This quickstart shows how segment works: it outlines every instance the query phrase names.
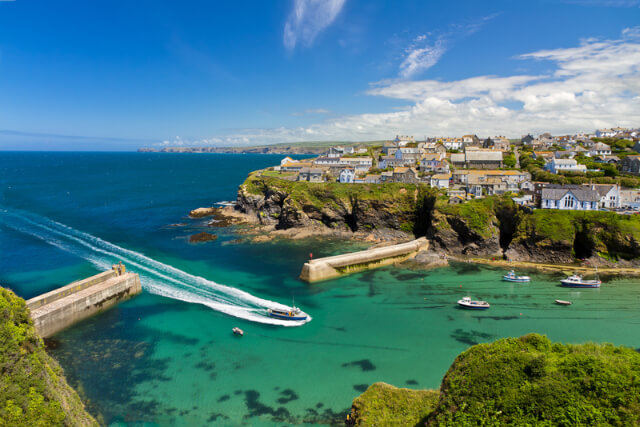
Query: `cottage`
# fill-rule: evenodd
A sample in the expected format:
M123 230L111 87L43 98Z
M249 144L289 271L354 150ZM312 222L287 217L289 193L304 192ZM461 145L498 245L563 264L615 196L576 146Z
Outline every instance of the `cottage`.
M281 160L280 165L281 167L286 164L289 163L297 163L298 161L299 160L295 160L288 156Z
M319 168L313 168L303 167L299 172L298 177L298 181L320 182L324 182L323 170Z
M308 162L295 162L293 163L288 163L282 164L280 168L282 172L298 172L303 168L308 168L312 167L312 163Z
M340 172L339 177L339 182L342 183L353 183L355 178L355 173L354 169L349 168L345 168Z
M464 135L463 134L462 139L464 146L480 145L480 140L477 135L473 134L474 135Z
M586 172L586 165L578 164L575 159L559 159L553 158L550 162L545 165L545 169L552 173L557 174L560 172L575 172L582 173Z
M493 150L479 149L471 147L466 147L464 153L457 153L451 154L451 162L456 167L462 168L485 169L493 169L502 167L503 156L502 152Z
M528 134L521 138L521 143L526 146L529 145L533 144L532 143L535 139L532 135Z
M394 168L392 178L393 182L408 183L418 183L419 181L417 172L414 168L404 167L398 167Z
M371 184L379 184L381 181L381 175L377 174L367 174L364 179L364 183Z
M589 155L592 156L607 155L611 155L611 147L608 145L603 143L597 142L599 143L594 144L589 151Z
M575 186L550 186L542 189L541 200L541 209L578 210L597 210L600 197L598 192L587 187Z
M435 174L430 177L430 183L431 187L448 189L449 187L450 180L451 176L450 172L449 174Z
M354 154L354 147L353 147L334 146L336 147L330 147L328 152L327 157L341 157L345 155Z
M313 161L314 165L325 166L333 166L341 164L340 158L338 157L318 157Z
M636 175L640 175L640 155L631 155L624 158L621 163L621 172Z

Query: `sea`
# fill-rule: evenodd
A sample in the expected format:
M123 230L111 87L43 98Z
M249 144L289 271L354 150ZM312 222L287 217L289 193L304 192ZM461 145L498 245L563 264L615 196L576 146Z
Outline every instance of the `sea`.
M235 199L237 189L250 171L280 163L281 155L214 154L1 152L0 157L0 284L26 299L99 272L120 261L141 277L144 293L63 331L47 341L49 353L61 364L71 385L79 391L89 410L105 424L115 426L223 426L341 425L353 399L378 381L413 389L436 388L457 355L475 344L536 332L562 343L605 342L640 348L640 285L637 278L607 278L600 289L568 289L557 286L564 275L519 271L532 277L531 283L502 283L503 269L466 263L453 263L448 267L424 270L393 265L310 285L297 278L307 259L357 250L364 246L354 241L316 239L251 243L241 229L208 226L209 219L188 219L189 210ZM309 322L288 323L269 318L265 309L293 303L312 316ZM467 295L490 302L491 308L483 313L458 309L456 301ZM219 235L216 241L192 244L188 236L204 231ZM572 300L572 306L556 306L554 299ZM245 330L242 338L231 333L234 326Z

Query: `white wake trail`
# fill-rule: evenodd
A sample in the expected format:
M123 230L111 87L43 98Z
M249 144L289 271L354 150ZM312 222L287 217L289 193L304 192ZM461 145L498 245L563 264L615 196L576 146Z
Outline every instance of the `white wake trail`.
M286 326L299 326L311 320L310 316L307 321L288 321L276 319L267 316L266 309L271 308L286 310L287 306L271 301L259 298L244 291L217 283L198 276L192 275L174 267L155 260L141 253L127 249L50 219L25 212L14 213L7 210L0 210L0 218L4 218L3 224L13 229L33 236L58 248L87 260L100 269L108 269L116 260L121 260L138 271L144 289L158 295L187 302L201 304L228 315L256 322Z

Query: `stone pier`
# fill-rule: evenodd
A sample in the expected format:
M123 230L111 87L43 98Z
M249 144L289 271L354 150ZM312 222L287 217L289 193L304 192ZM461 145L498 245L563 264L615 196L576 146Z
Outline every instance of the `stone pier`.
M304 264L300 277L303 281L313 282L335 278L347 274L391 264L406 260L420 251L428 248L428 241L423 237L410 242L346 254L310 260Z
M26 301L28 307L36 329L41 337L49 337L79 321L91 316L108 308L115 304L141 292L141 283L137 274L126 271L123 265L114 265L113 269L96 275L80 281L75 282Z

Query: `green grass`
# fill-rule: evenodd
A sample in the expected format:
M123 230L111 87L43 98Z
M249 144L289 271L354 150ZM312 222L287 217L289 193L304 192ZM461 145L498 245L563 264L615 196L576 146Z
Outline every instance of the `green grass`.
M97 425L96 421L87 413L76 392L67 384L60 366L46 354L42 340L37 334L30 318L25 301L6 289L0 287L0 368L2 372L0 379L0 426L55 426L66 425L90 426Z
M380 382L373 384L361 395L352 402L358 414L358 425L367 426L413 426L430 413L437 405L439 394L437 390L413 390L395 387L385 383Z
M492 343L476 345L459 355L446 373L439 390L412 390L396 388L383 383L376 383L354 401L353 406L358 412L358 425L407 425L454 426L481 425L554 426L601 425L628 426L640 424L640 355L633 349L606 344L563 345L538 334L531 334L518 338L502 339Z

